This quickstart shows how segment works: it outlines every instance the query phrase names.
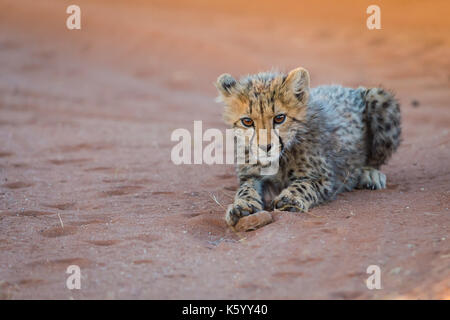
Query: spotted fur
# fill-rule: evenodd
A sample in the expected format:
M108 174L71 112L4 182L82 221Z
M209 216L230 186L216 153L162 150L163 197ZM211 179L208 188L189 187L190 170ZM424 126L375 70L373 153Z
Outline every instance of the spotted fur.
M245 148L246 158L256 157L255 163L247 163L236 165L240 184L233 203L226 212L226 222L233 227L241 217L265 209L274 209L305 212L311 208L324 202L334 199L338 193L356 188L381 189L386 187L386 176L378 170L381 165L385 164L399 145L401 132L399 104L391 93L379 88L368 89L361 87L355 89L338 86L322 86L310 89L308 72L302 68L297 68L289 73L267 72L245 77L238 81L228 74L221 75L216 82L220 95L219 100L225 104L224 116L225 122L235 129L240 129L252 136ZM262 175L260 170L274 161L278 161L280 170L270 175ZM260 134L260 129L276 129L277 134L273 136ZM281 114L286 116L282 124L274 123L274 117ZM252 119L252 127L246 127L242 122L243 117ZM263 151L262 157L256 150Z

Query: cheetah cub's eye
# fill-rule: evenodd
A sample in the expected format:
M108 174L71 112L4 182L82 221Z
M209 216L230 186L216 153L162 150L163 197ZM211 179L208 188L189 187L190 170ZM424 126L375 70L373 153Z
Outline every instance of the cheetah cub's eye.
M275 124L281 124L285 121L286 117L286 115L282 114L278 114L280 115L275 116L273 120Z
M247 117L241 119L241 123L246 127L251 127L253 124L253 120Z

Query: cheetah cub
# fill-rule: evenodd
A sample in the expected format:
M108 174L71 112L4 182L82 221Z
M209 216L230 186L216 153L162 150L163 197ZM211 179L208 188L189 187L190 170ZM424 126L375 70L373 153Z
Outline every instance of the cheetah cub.
M250 138L245 145L246 160L256 159L236 165L240 185L233 202L227 209L226 218L228 225L233 226L243 217L259 211L273 209L304 212L311 208L334 198L338 193L358 188L375 190L386 188L386 177L379 169L399 146L401 133L399 104L392 94L380 88L345 88L337 85L309 88L310 79L308 72L302 68L297 68L286 74L274 72L267 72L245 77L238 81L228 74L224 74L218 77L216 84L219 94L218 100L225 104L224 121L236 130L240 129L249 134ZM261 174L261 170L275 161L278 161L278 170L271 175ZM265 129L275 133L270 135L260 134Z

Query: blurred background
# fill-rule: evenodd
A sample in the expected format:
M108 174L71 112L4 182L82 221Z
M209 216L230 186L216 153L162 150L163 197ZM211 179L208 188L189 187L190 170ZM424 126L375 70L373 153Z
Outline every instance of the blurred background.
M323 1L204 1L0 0L0 298L398 298L449 298L450 247L449 243L450 163L449 109L450 95L450 1ZM394 90L402 105L405 143L386 169L390 189L376 193L360 191L340 196L338 200L314 212L327 218L284 216L257 232L239 236L227 229L223 220L224 208L231 202L237 183L232 166L175 166L170 160L170 133L177 128L193 129L193 120L203 120L203 127L224 128L213 82L222 72L238 76L274 69L286 72L300 65L310 71L312 86L335 83L351 86L380 86ZM371 264L380 264L385 276L382 291L365 289L366 267ZM65 270L70 263L82 267L82 291L67 290ZM68 30L66 8L74 3L81 8L81 30ZM374 4L381 8L381 30L368 30L366 7Z

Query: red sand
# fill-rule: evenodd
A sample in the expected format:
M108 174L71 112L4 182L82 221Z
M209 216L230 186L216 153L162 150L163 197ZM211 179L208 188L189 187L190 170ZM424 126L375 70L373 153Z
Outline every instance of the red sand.
M271 4L261 1L243 6L238 0L222 2L198 1L194 4L134 1L112 4L108 1L77 1L82 10L82 31L69 31L65 28L66 8L72 1L0 1L0 297L4 299L39 298L194 298L264 299L342 298L450 298L450 111L450 30L448 1L416 2L407 6L407 2L379 1L382 11L382 30L369 31L365 24L367 2L339 1L339 6L331 2L317 1ZM340 195L336 201L311 210L311 214L276 214L274 223L249 233L234 233L224 224L224 209L213 200L214 195L224 208L231 202L237 183L232 166L175 166L170 159L172 129L181 128L193 129L193 120L203 120L205 127L225 128L221 120L221 107L213 102L216 93L212 83L224 71L237 76L277 67L285 71L301 65L310 71L313 86L328 83L371 86L382 84L395 90L402 104L405 141L390 163L382 169L389 179L386 191L357 191ZM81 266L81 290L67 290L65 269L72 264ZM365 284L367 266L380 265L382 290L368 290Z

